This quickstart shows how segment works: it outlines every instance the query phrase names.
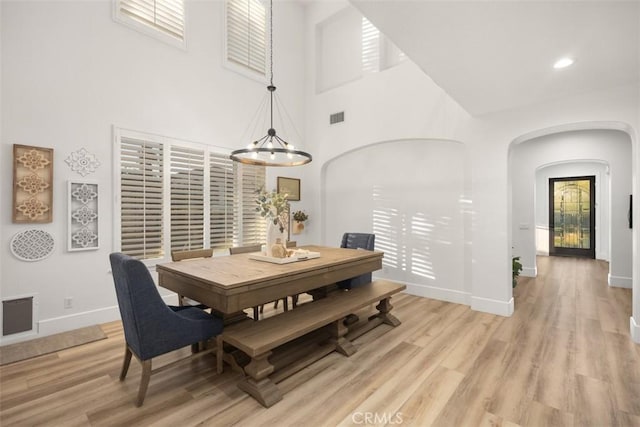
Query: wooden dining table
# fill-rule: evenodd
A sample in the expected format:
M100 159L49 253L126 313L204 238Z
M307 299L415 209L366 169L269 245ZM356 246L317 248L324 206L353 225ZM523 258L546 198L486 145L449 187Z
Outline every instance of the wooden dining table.
M224 362L243 374L237 386L252 396L266 408L282 399L282 392L276 384L335 350L348 357L357 350L348 339L354 338L378 325L398 326L401 322L390 313L392 306L389 302L391 295L406 289L404 285L381 281L374 281L348 292L339 292L335 283L378 270L382 267L383 252L309 245L300 247L312 253L319 253L319 257L281 264L257 260L258 254L245 253L236 255L194 259L156 265L160 285L181 295L203 303L221 314L225 322L225 330L217 339L218 357L218 372L222 372ZM259 321L249 321L243 310L303 292L312 293L315 301L306 303L291 311L280 313ZM377 310L354 329L342 322L349 315L374 303Z
M277 264L251 259L251 254L244 254L187 260L156 265L159 285L187 297L200 302L224 314L228 315L282 298L306 292L366 273L381 269L382 265L383 252L310 245L300 247L311 252L318 252L320 257L284 264Z

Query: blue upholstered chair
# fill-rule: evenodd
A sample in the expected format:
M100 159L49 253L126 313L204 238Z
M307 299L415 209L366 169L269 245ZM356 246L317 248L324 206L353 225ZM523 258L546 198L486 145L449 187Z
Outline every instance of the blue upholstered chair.
M140 261L121 253L111 253L110 259L119 308L121 314L126 344L124 360L119 381L125 380L132 354L142 363L142 375L136 405L141 406L145 397L151 373L151 362L152 358L193 344L206 341L220 334L223 328L222 320L211 315L198 308L185 306L181 307L167 306L162 299L146 266ZM217 362L219 372L221 367L221 346L217 345Z
M374 250L375 238L375 234L363 233L344 233L340 247L345 248L357 249ZM366 273L337 283L339 287L345 289L351 289L372 281L372 273Z

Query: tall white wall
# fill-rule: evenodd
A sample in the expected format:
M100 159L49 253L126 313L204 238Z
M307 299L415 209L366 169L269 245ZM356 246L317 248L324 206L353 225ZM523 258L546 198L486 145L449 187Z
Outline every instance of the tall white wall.
M512 222L514 254L521 255L525 273L535 274L536 230L548 229L548 181L549 177L596 175L596 252L598 258L606 259L610 248L610 275L614 285L632 287L632 230L628 228L627 213L632 184L631 140L628 134L613 130L587 130L585 131L563 132L532 139L515 146L511 152L513 213ZM577 162L572 164L562 164L548 167L539 171L536 186L536 172L538 168L556 162ZM603 162L594 165L593 161ZM611 193L609 198L609 183Z
M406 283L411 293L469 305L469 293L465 286L463 263L465 259L464 234L465 202L460 198L464 191L465 162L464 146L457 142L433 140L405 140L369 145L342 155L327 163L322 183L325 194L325 224L328 243L338 244L344 232L372 232L376 234L375 248L384 252L383 268L375 276Z
M468 304L471 287L471 256L467 240L471 233L470 213L465 195L469 186L467 151L460 134L471 119L467 113L413 63L408 61L395 67L376 73L366 74L346 84L318 92L313 84L308 85L308 136L314 147L314 166L319 177L315 206L321 212L322 224L313 230L315 239L327 245L336 245L345 231L376 232L376 248L385 251L385 267L377 275L407 283L412 293ZM316 50L316 25L332 19L347 3L318 2L308 5L307 47L310 52ZM319 65L310 57L307 66L308 82L316 82L318 69L341 67L340 63ZM329 114L345 111L345 122L329 126ZM383 215L392 215L389 219L389 228L385 229ZM356 49L351 55L360 55Z
M240 140L266 91L266 84L243 76L223 66L224 1L187 1L187 50L176 48L112 21L112 1L99 0L87 2L0 1L2 52L1 100L2 118L1 173L0 246L2 298L31 293L38 295L39 336L119 318L108 258L113 246L112 125L232 149L246 146L248 142ZM12 165L12 143L54 148L53 223L38 225L11 223ZM299 2L275 2L274 9L278 25L274 29L275 44L274 73L279 95L300 132L304 134L304 41L291 35L304 33L304 8ZM82 147L95 154L101 164L96 173L85 177L98 181L100 188L99 223L100 247L97 251L66 252L66 180L80 178L63 160ZM52 256L40 262L26 263L18 260L9 253L9 242L14 234L27 228L42 229L54 235L56 246ZM63 297L73 297L73 309L63 308ZM270 185L275 188L275 173L269 171Z

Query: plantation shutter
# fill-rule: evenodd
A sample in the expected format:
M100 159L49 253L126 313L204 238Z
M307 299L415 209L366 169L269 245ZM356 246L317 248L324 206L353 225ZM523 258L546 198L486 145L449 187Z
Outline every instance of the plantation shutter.
M121 182L121 251L126 254L139 259L160 258L164 257L163 244L163 148L162 144L122 137L120 146Z
M234 184L235 184L233 163L228 155L211 153L209 166L210 172L210 244L212 249L225 249L237 245L238 240L237 205L234 201Z
M180 40L184 40L184 0L119 0L119 9L121 13L135 20L164 32Z
M241 239L241 245L249 245L265 243L266 235L266 221L260 215L256 208L256 198L259 191L265 187L265 167L261 166L246 165L244 164L240 166L236 163L234 166L240 169L236 171L240 181L239 189L241 193L242 234Z
M227 60L231 61L246 67L259 73L265 76L266 50L266 11L260 0L227 0L227 38L226 42L227 48Z
M366 18L362 16L362 69L364 73L378 72L380 68L380 31Z
M204 151L182 147L173 145L171 149L170 187L171 207L170 225L171 229L171 250L188 250L204 248Z

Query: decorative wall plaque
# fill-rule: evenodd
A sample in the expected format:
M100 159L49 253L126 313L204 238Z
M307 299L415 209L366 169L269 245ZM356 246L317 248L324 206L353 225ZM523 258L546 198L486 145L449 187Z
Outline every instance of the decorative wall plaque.
M53 179L53 149L13 144L13 190L12 219L14 223L51 223L53 211L52 207L53 199L52 185Z
M94 155L88 152L85 148L81 148L81 149L77 151L70 154L64 161L68 164L72 171L79 173L83 177L91 173L95 172L97 168L100 164Z
M12 239L10 245L10 250L15 257L23 261L39 261L49 256L52 252L54 248L54 240L50 233L41 230L35 229L31 229L17 233Z
M79 182L69 181L68 186L68 251L92 250L99 248L98 229L98 184L91 182Z

